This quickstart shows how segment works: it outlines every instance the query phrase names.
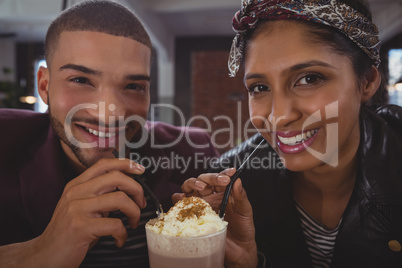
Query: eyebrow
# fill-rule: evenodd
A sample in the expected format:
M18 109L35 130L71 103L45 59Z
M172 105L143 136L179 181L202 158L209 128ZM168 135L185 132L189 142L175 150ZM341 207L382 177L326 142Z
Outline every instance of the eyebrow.
M71 64L67 64L59 68L60 71L67 69L75 70L78 71L82 72L86 74L99 76L102 75L102 72L86 67L82 65ZM130 80L139 81L139 80L144 81L149 81L151 80L150 76L146 75L136 74L128 74L130 75L126 75L125 78L126 80Z
M125 79L129 80L140 81L138 80L145 81L149 81L151 80L150 76L146 75L137 75L132 74L125 76Z
M100 76L102 73L99 71L94 70L90 68L86 67L82 65L71 64L67 64L59 68L60 71L67 69L70 69L82 72L87 74Z
M292 66L284 71L286 73L288 73L304 69L309 67L316 66L320 66L335 69L335 67L327 63L321 61L315 60L311 61L297 64ZM244 78L244 82L249 79L258 78L264 78L265 76L264 74L256 73L250 73L252 74L247 74Z
M286 72L290 72L299 70L310 67L315 66L320 66L324 67L331 68L335 69L335 67L325 62L320 61L316 60L315 60L307 62L298 64L297 64L289 68Z

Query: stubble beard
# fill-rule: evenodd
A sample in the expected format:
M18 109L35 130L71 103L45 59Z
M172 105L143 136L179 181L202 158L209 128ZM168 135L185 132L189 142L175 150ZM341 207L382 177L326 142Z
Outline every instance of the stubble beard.
M49 102L49 106L48 111L50 119L50 123L59 139L61 140L61 142L68 146L77 159L84 167L89 168L99 160L95 158L89 159L84 155L83 149L72 143L67 137L65 129L63 125L59 120L54 117L51 111L51 107Z

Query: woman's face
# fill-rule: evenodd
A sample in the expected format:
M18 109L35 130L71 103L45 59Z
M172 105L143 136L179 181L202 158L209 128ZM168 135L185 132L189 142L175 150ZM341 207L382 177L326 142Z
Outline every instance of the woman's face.
M308 26L290 21L276 21L269 24L268 28L259 33L249 43L245 60L245 74L244 81L249 93L249 106L251 119L254 125L277 152L288 169L294 171L304 171L313 169L317 167L330 165L336 167L341 161L353 158L356 153L359 143L359 113L362 97L357 85L357 79L351 62L347 57L334 52L329 46L309 40Z

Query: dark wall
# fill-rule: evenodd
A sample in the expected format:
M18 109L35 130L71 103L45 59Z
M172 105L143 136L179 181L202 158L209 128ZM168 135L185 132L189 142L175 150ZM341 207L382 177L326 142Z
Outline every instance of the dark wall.
M241 69L235 78L229 77L228 64L229 53L232 42L232 37L199 37L195 38L177 38L176 45L175 80L175 104L186 117L185 120L186 125L194 126L206 129L209 133L216 148L221 152L227 151L246 139L255 133L254 128L248 121L249 117L248 106L248 98L247 93L243 84L243 71ZM178 125L182 124L179 116L175 114L175 124Z
M234 37L229 36L227 37L184 37L176 39L175 54L175 106L181 109L182 112L186 115L191 115L192 104L190 100L192 99L191 79L192 75L192 53L199 51L212 51L216 50L229 51L233 38ZM175 125L179 124L179 118L175 118Z

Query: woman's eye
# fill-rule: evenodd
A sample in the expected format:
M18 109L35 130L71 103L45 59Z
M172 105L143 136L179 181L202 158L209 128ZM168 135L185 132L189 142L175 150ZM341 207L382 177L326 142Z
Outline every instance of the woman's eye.
M250 86L248 90L251 95L257 94L261 92L264 92L269 90L267 86L266 85L262 85L261 84L257 85L254 85Z
M310 74L303 77L297 81L296 85L305 85L314 84L322 80L323 79L319 76L314 74Z

